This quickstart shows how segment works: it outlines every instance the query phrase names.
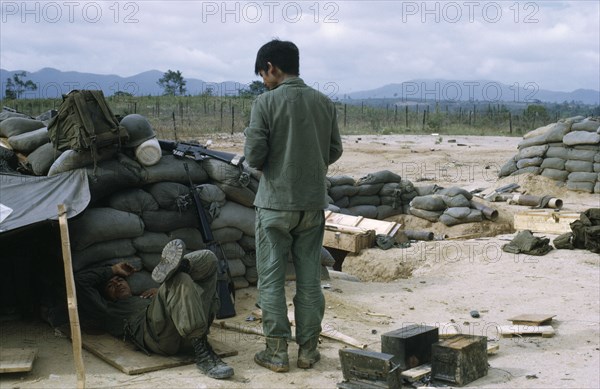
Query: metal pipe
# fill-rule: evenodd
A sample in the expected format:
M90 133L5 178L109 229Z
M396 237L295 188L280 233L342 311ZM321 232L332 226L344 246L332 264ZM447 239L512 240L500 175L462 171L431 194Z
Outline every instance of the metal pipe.
M434 238L434 233L429 231L411 230L404 230L404 232L407 238L411 240L413 240L432 241Z
M476 209L481 211L485 218L492 221L496 221L499 215L498 211L481 203L471 200L470 203L472 208Z

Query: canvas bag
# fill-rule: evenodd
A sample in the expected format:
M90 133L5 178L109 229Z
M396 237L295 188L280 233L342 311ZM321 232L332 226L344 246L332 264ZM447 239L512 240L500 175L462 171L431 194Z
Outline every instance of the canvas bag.
M128 134L125 128L121 126L107 104L102 91L98 90L74 90L63 96L63 101L60 106L57 114L48 124L48 134L56 149L63 151L69 149L79 151L90 150L94 156L98 148L114 145L120 145L128 140Z

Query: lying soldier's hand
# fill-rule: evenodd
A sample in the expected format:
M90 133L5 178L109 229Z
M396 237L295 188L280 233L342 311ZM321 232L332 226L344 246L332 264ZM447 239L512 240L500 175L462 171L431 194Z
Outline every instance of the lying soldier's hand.
M149 289L140 294L140 297L143 298L150 298L154 297L157 293L158 289L156 288L153 288Z
M122 262L111 266L113 274L118 275L123 277L127 277L135 272L135 268L128 263L124 262Z

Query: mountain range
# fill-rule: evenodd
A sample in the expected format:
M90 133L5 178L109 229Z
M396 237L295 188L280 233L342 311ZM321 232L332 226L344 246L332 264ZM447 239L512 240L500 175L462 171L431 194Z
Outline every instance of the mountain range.
M394 99L405 101L462 101L511 102L535 102L558 103L573 101L591 105L600 105L600 91L591 89L578 89L571 92L552 91L542 89L533 82L509 85L490 80L455 80L433 79L417 79L398 83L392 83L370 90L342 93L330 97L339 100ZM53 68L44 68L34 72L28 72L24 80L31 80L38 86L37 90L25 93L24 98L57 98L73 89L101 89L107 97L119 91L131 93L136 96L161 95L163 91L157 82L165 73L158 70L151 70L128 77L58 70ZM201 94L211 89L213 95L224 96L237 95L239 91L247 88L249 84L236 81L212 82L190 78L186 78L187 93L191 95ZM0 68L0 98L5 96L6 80L22 70L10 71Z

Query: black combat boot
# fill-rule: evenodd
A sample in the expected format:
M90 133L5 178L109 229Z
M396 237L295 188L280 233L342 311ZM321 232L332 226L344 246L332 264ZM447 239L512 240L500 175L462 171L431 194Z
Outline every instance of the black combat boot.
M266 349L255 354L254 361L259 365L276 372L285 372L289 371L288 349L287 340L284 338L278 338L266 337Z
M299 347L298 357L297 362L297 367L304 369L310 369L314 364L320 360L320 354L317 349L318 343L318 337L310 339Z
M216 379L225 379L233 376L234 372L233 368L224 363L215 353L208 341L206 336L199 338L192 338L192 344L195 353L196 363L199 370L209 377Z

